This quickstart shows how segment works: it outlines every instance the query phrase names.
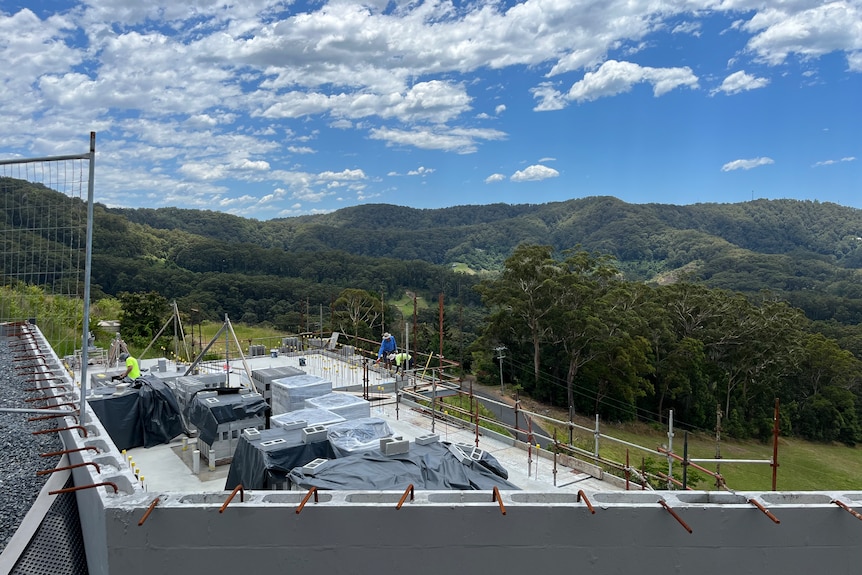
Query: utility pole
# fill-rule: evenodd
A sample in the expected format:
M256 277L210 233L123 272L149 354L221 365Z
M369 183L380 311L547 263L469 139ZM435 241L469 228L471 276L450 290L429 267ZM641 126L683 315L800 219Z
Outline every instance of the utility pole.
M720 443L721 439L721 423L722 413L719 402L717 403L716 410L716 436L715 459L721 459ZM716 463L716 488L721 489L720 470L720 463Z
M505 357L502 352L506 350L506 346L500 346L494 349L498 354L497 358L500 363L500 375L501 393L504 393L503 370L503 360Z

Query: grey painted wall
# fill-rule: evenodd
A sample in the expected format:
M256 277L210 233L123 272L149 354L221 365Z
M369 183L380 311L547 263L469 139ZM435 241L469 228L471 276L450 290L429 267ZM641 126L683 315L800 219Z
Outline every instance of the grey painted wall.
M862 521L830 502L833 496L845 496L860 507L862 494L813 494L826 503L769 505L781 524L776 524L750 504L683 504L670 493L634 493L629 503L620 493L616 504L591 499L597 513L591 514L583 502L542 504L540 494L526 494L533 503L519 503L504 492L505 516L490 493L469 492L467 503L440 504L428 502L436 493L416 493L416 501L394 509L400 493L337 493L328 502L310 503L297 515L295 505L266 503L267 492L248 493L244 504L236 498L222 514L218 505L183 505L170 499L156 508L142 527L137 526L145 507L109 509L105 515L110 572L130 575L159 572L206 573L279 573L362 574L403 572L412 574L581 572L604 574L689 574L714 575L818 573L858 573L862 562ZM662 496L692 530L691 534L656 501ZM351 503L351 497L387 501L373 506ZM786 498L804 501L811 493ZM445 496L452 499L459 494L446 492ZM468 502L484 497L484 503Z

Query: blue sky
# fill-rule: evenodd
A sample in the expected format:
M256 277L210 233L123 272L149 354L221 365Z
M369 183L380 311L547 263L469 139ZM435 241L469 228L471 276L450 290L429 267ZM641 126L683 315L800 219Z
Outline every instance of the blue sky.
M385 203L424 208L493 203L542 203L598 195L613 195L627 202L681 204L787 198L827 201L862 209L862 0L826 1L802 0L532 0L523 2L279 1L168 0L0 1L0 158L37 157L87 152L90 131L97 132L96 199L110 206L213 209L259 220L323 212L363 203Z

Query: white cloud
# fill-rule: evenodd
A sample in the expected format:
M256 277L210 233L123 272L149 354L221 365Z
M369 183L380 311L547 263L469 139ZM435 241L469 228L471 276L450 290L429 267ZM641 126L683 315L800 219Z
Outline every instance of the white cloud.
M530 90L536 100L540 102L534 107L533 111L554 111L561 110L567 107L568 104L567 97L549 83L543 83Z
M698 80L689 67L675 68L661 68L645 67L629 62L611 60L602 64L596 72L586 72L583 78L572 86L567 95L567 99L579 102L591 101L602 97L611 96L630 91L633 85L642 82L652 83L654 96L658 97L680 86L694 88L698 87Z
M505 181L506 177L505 175L498 173L494 173L487 177L484 181L486 183L494 183L502 181Z
M304 197L332 199L320 186L375 185L378 157L363 154L362 145L416 154L415 165L430 161L419 152L477 153L489 142L500 141L533 119L524 116L523 95L533 96L534 111L556 111L631 91L636 84L649 84L657 97L682 87L698 88L698 77L716 77L698 51L656 50L656 42L673 33L672 43L713 43L712 32L700 24L711 18L743 18L728 28L718 60L736 59L735 70L753 59L774 66L794 56L810 61L801 72L827 82L813 60L826 53L843 52L850 72L862 73L862 5L859 0L672 0L515 0L511 2L428 2L328 0L304 4L271 0L177 2L173 0L71 0L10 13L0 9L0 130L4 155L72 153L82 129L99 131L99 180L108 204L176 201L206 208L236 196L259 195L271 203L288 198L270 194L275 184ZM765 86L769 80L740 71L729 75L713 93L733 94ZM337 174L345 164L361 171L366 178L322 180L318 174ZM501 130L479 129L491 119ZM730 38L747 50L727 49ZM373 190L357 193L357 198L374 197ZM314 149L301 143L315 139Z
M421 166L417 169L408 171L407 174L409 176L423 176L434 173L436 169L430 168L426 168L423 166Z
M759 10L749 21L742 25L743 30L756 34L749 40L747 47L761 59L771 65L781 64L791 54L797 54L803 58L814 58L836 51L857 51L862 49L862 6L859 2L850 0L825 2L809 8L808 3L792 2L782 3Z
M495 130L439 127L431 128L424 127L413 130L404 130L388 128L377 128L370 131L370 138L385 141L390 145L411 146L422 149L432 149L450 151L458 153L474 153L477 149L477 140L500 140L505 139L505 133Z
M559 176L559 172L551 168L541 165L532 165L521 171L516 171L510 178L510 180L515 182L538 181Z
M402 93L375 94L366 92L344 93L329 95L317 92L309 92L293 91L283 95L261 112L262 117L277 119L299 118L305 116L328 113L334 116L353 120L374 116L382 118L395 118L404 122L424 121L445 122L450 120L470 109L470 99L463 87L438 80L418 83Z
M347 169L340 172L336 172L326 171L322 172L317 175L318 180L323 181L340 181L363 180L367 178L363 170L359 169Z
M839 163L848 162L852 162L856 160L856 158L852 156L847 156L849 157L844 157L838 160L833 159L822 161L817 162L811 167L819 167L833 165Z
M701 22L683 22L676 25L671 31L672 34L689 34L698 38L701 34Z
M731 74L724 79L721 86L711 91L711 95L718 92L723 92L729 95L736 94L745 91L762 88L769 84L769 80L765 78L757 77L750 75L743 71L738 71Z
M726 172L741 169L747 170L761 166L773 164L774 160L768 157L757 157L759 158L747 159L740 159L729 162L722 166L721 171Z

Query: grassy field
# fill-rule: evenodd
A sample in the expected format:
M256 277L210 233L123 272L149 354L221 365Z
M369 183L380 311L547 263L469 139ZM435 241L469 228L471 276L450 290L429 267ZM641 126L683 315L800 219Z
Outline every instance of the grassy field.
M779 437L777 485L777 490L862 490L862 447L813 443L797 439ZM722 463L720 470L729 488L741 491L772 490L772 467L767 463ZM616 425L603 422L599 425L601 434L653 450L668 443L667 428L660 430L648 425L631 423ZM624 463L628 449L630 466L640 468L643 460L652 460L652 467L667 472L667 459L664 455L627 446L609 439L600 438L599 453L602 458ZM719 445L722 459L753 460L772 460L773 444L756 441L735 441L724 437ZM713 433L688 433L688 454L690 459L713 459L716 454L716 441ZM528 401L521 401L525 409L564 421L567 415L561 410ZM594 435L590 432L575 430L574 445L591 453L594 448ZM682 456L684 450L685 432L674 430L673 453ZM696 488L707 490L716 489L713 478L701 473L702 480ZM594 418L576 418L575 424L592 429L595 424ZM568 439L568 431L564 426L557 429L557 437L561 440ZM700 463L702 467L715 472L715 464ZM552 434L554 428L545 422L538 423ZM682 470L681 463L674 462L675 476Z

